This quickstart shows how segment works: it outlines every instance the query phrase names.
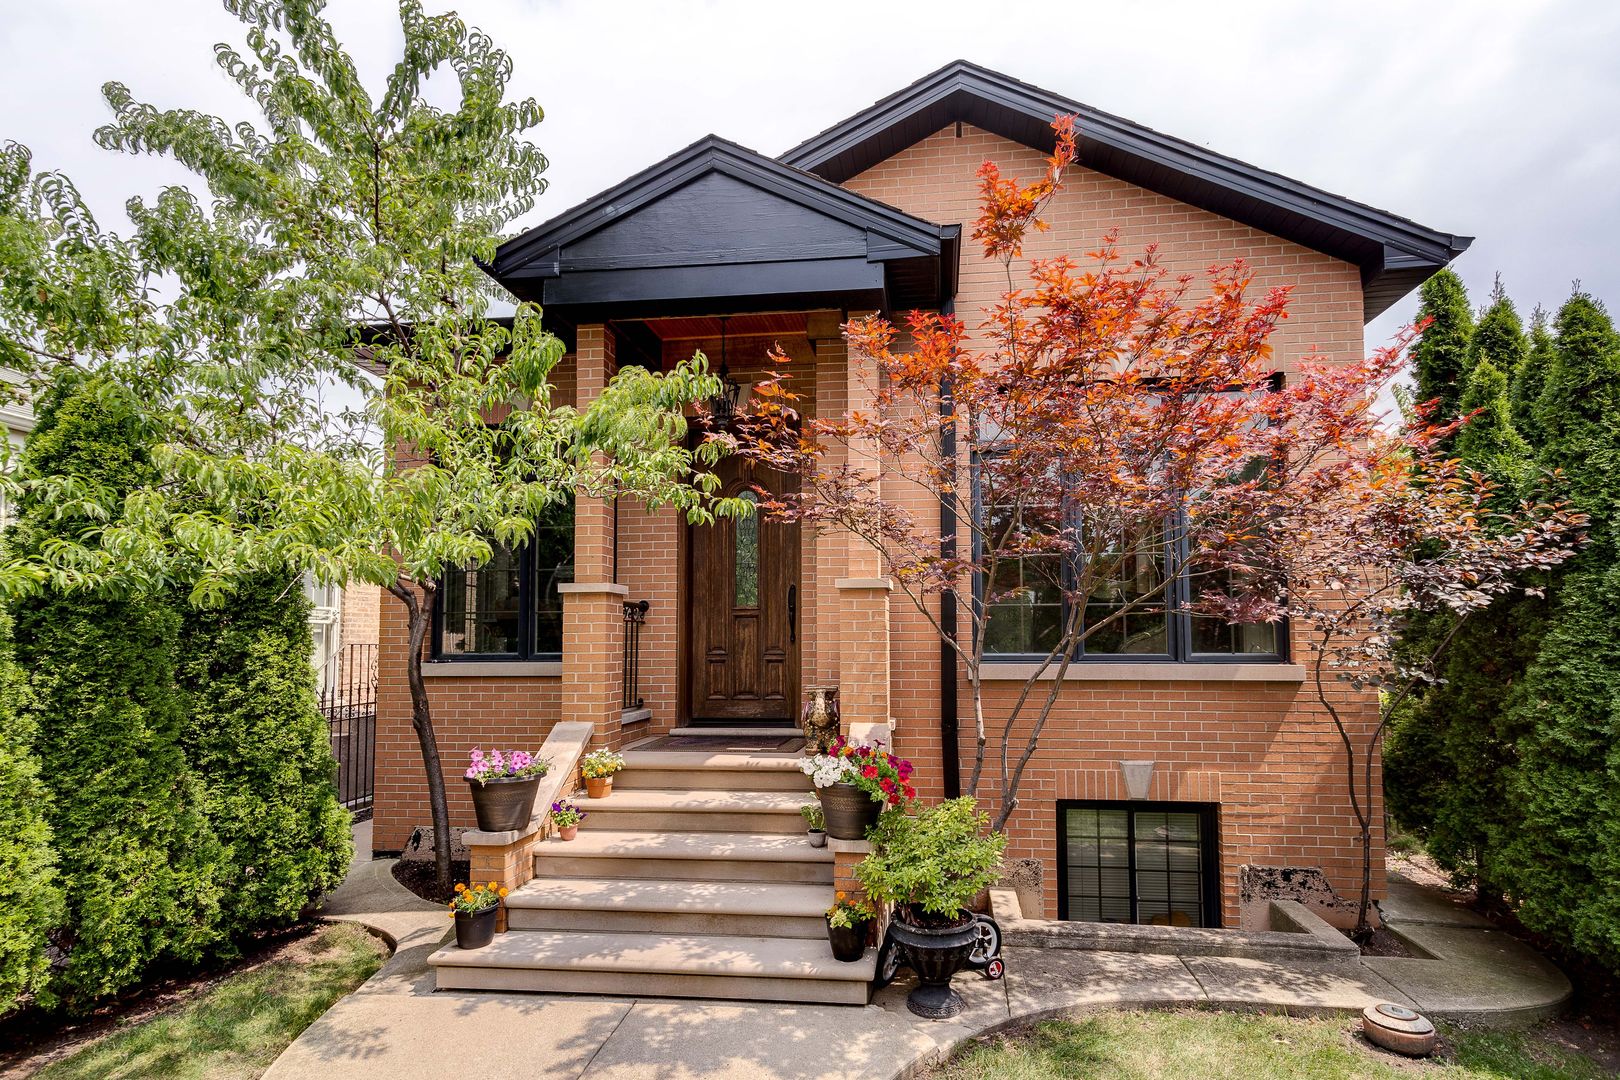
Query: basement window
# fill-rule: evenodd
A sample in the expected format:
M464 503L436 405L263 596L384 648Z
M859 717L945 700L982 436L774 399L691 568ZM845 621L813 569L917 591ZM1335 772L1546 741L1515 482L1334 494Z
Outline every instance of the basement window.
M1134 802L1062 802L1058 808L1059 918L1064 920L1191 927L1219 927L1221 915L1216 852L1216 807L1206 804Z

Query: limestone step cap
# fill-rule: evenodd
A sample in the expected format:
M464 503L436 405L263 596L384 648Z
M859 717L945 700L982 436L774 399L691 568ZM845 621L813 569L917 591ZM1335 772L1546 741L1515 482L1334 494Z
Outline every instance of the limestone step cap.
M645 750L627 749L623 753L627 769L642 768L665 770L700 770L769 771L797 772L803 756L799 753L783 754L771 754L760 752L723 752L709 753L697 751Z
M803 835L793 834L740 833L656 832L603 829L583 829L574 841L564 841L554 835L534 847L535 857L721 860L832 863L836 858L830 849L810 847Z
M497 935L489 946L467 951L450 945L434 953L427 962L436 967L624 972L654 975L705 975L782 978L861 983L872 981L877 955L870 948L860 961L845 963L834 959L826 940L731 936L513 930Z
M761 882L709 882L621 879L537 879L512 892L505 901L509 908L543 910L601 910L654 913L725 914L791 917L822 917L833 895L828 886Z
M668 734L673 737L760 737L779 736L783 738L801 738L805 736L802 729L795 727L791 728L760 726L679 726L670 730Z
M810 792L733 790L615 789L607 798L583 801L580 805L588 812L629 812L762 813L798 815L799 808L815 800Z

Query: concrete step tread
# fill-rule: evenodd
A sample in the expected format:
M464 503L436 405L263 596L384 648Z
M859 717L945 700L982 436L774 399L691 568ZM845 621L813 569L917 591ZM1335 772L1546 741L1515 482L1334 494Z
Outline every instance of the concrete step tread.
M533 969L782 978L867 983L875 976L876 953L869 949L862 960L848 964L834 959L825 940L714 935L569 932L514 930L498 935L488 947L464 951L451 944L429 957L429 964L438 967Z
M822 917L831 897L828 886L762 882L703 882L621 879L597 879L537 879L512 892L506 901L509 908L547 910L602 910L655 913L727 914L790 917Z
M586 858L673 859L832 863L836 859L831 849L811 847L804 836L800 834L663 832L625 831L606 829L583 829L574 841L564 841L554 835L535 847L536 857Z
M815 800L809 792L728 790L616 789L607 798L588 800L580 804L587 812L642 811L779 813L786 815L798 815L800 807Z
M780 736L784 738L803 737L805 732L799 727L790 728L763 726L684 726L671 729L668 734L673 737L689 736L694 737L727 737Z
M696 751L640 750L632 748L622 752L628 769L643 768L665 770L708 770L797 772L803 755L799 753L777 754L758 752L724 752L708 753Z

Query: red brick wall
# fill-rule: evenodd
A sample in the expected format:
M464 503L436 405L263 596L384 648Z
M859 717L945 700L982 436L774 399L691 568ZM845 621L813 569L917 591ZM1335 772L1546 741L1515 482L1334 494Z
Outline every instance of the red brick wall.
M1353 893L1359 878L1355 827L1344 791L1339 743L1327 718L1309 704L1301 684L1075 682L1066 685L1020 793L1020 807L1010 822L1010 855L1046 859L1046 912L1056 913L1056 800L1124 797L1117 760L1144 758L1158 760L1153 798L1220 802L1220 855L1226 920L1237 922L1236 873L1241 863L1320 866L1341 894ZM1305 354L1352 359L1363 351L1361 285L1356 267L1085 168L1072 168L1046 215L1051 231L1033 235L1025 248L1030 259L1068 253L1081 257L1110 229L1119 229L1121 252L1130 257L1152 242L1169 270L1200 273L1210 265L1241 256L1256 270L1256 290L1285 284L1294 286L1289 318L1272 338L1280 370L1287 371ZM960 137L949 127L852 179L846 186L932 221L971 228L977 209L976 168L990 157L1008 174L1031 180L1042 170L1040 153L966 125ZM938 643L925 619L898 593L892 602L893 702L900 751L917 760L923 777L938 778L942 764L938 733ZM1005 286L1004 271L965 239L956 312L972 328ZM964 770L972 763L972 723L966 682L959 687ZM1345 693L1358 728L1367 730L1375 715L1373 698ZM992 719L1005 705L1018 684L1002 682L987 693ZM939 794L936 782L924 784L925 794Z

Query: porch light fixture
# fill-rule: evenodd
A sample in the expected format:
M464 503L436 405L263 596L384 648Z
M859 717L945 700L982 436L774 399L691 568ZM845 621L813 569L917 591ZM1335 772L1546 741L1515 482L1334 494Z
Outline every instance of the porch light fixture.
M716 373L721 383L721 392L707 402L708 411L716 420L723 421L729 420L736 414L741 394L741 385L731 377L727 361L727 342L726 329L728 317L722 315L719 319L721 327L721 363Z

